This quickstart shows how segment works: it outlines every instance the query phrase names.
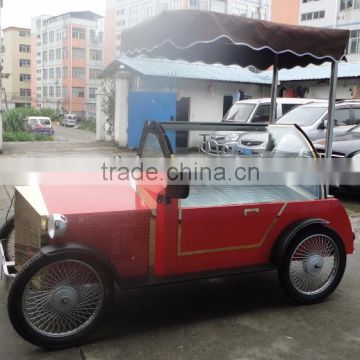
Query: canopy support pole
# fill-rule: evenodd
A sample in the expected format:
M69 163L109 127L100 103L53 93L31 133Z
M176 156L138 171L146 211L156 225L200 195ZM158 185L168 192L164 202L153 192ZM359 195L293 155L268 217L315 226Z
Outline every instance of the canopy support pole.
M335 113L336 91L337 86L338 66L338 61L332 61L331 71L330 88L329 94L328 115L327 127L326 138L326 143L325 150L326 158L331 158L332 154L333 140L333 131L335 120ZM326 196L330 195L329 194L329 185L326 185Z
M271 124L275 123L277 116L277 104L278 84L278 72L279 74L278 65L278 56L276 53L273 68L273 75L272 82L271 97L270 118L270 124Z

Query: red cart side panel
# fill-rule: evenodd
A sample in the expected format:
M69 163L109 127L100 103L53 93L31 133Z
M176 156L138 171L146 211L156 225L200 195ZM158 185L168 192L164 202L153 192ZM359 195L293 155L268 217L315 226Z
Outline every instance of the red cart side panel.
M226 221L221 217L217 220L202 209L192 209L192 211L183 211L182 218L182 230L178 238L173 240L186 244L177 255L177 274L185 273L265 264L270 263L272 250L274 245L281 234L287 227L299 220L310 218L319 218L329 221L329 227L336 231L343 240L347 253L352 253L354 249L352 230L349 220L341 203L335 199L318 200L271 204L258 204L250 207L258 207L260 217L254 216L249 222L249 218L245 219L246 227L241 226L237 227L235 222ZM227 246L216 249L212 248L221 234L224 234L223 239ZM237 247L233 245L232 240L228 240L229 235L232 239L240 239ZM193 249L200 249L200 245L203 251L182 251ZM237 220L239 214L235 212L234 216ZM281 210L273 216L277 209ZM261 214L268 214L263 218ZM204 247L207 242L208 248ZM237 207L228 207L233 209ZM239 227L242 232L238 231Z
M73 186L66 186L62 187L56 186L42 186L41 190L50 214L55 213L60 213L66 216L69 221L68 231L64 237L58 240L52 241L52 243L74 242L86 245L96 249L113 263L120 276L127 277L136 277L148 275L149 269L149 245L151 212L132 189L128 186L87 186L83 187Z

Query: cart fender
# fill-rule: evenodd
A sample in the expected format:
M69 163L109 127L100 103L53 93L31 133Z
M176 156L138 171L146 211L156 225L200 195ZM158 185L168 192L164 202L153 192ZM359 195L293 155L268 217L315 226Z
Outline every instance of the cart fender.
M76 243L65 243L67 244L52 245L48 245L41 248L41 251L44 255L49 257L61 254L72 254L81 255L85 256L94 261L101 266L109 273L115 281L119 281L117 272L113 265L102 253L95 249L82 244Z
M288 247L291 242L299 233L305 229L315 225L326 226L330 223L326 220L322 219L305 219L298 221L291 225L281 234L274 247L272 253L272 263L277 266L281 264Z

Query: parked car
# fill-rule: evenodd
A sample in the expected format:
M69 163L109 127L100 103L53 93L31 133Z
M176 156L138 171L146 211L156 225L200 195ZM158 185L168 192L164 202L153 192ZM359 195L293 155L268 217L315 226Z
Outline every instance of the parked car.
M255 123L269 123L271 98L260 98L258 99L251 99L238 101L232 106L223 118L223 122ZM295 107L305 104L316 102L323 102L323 100L300 98L277 98L277 119L289 112Z
M296 124L301 127L311 140L314 141L320 139L324 139L326 136L327 118L328 110L328 102L324 102L320 103L314 103L298 106L280 118L276 123L279 124ZM336 109L335 112L334 135L338 136L348 133L346 132L360 123L360 101L343 101L335 104Z
M356 155L360 154L360 124L359 126L354 127L343 134L335 136L333 142L332 157L337 158L351 158ZM321 139L313 142L314 146L321 157L325 157L325 139Z
M78 119L77 121L77 116L74 114L65 114L62 120L62 125L68 127L73 127L77 125Z
M16 186L14 203L15 217L15 261L5 255L11 225L3 227L3 241L0 247L4 273L8 281L12 280L8 297L8 313L12 326L26 340L41 347L58 348L74 345L84 340L97 325L113 296L114 284L118 284L121 290L255 271L277 270L282 287L291 298L304 305L322 301L336 289L345 270L346 255L354 252L354 237L349 219L340 201L326 197L321 184L313 187L285 185L273 186L251 185L247 186L225 185L221 182L217 185L205 185L141 183L122 183L112 186ZM150 122L144 128L139 149L140 158L176 159L169 138L175 128L181 131L210 131L222 125L190 122L180 129L175 122L164 123ZM315 159L315 150L295 126L258 126L255 132L267 134L272 140L271 152L287 157L296 157L305 153ZM232 125L239 131L248 125ZM189 154L193 154L193 148L188 148Z
M53 128L51 119L49 117L31 116L32 117L27 117L24 121L24 125L25 129L31 132L42 135L50 135L48 136L54 135L54 130Z
M228 123L257 124L266 124L269 122L271 98L261 98L259 99L252 99L239 101L234 104L223 118L223 122ZM242 146L240 138L244 135L244 133L219 131L208 137L200 146L203 152L210 154L222 154L226 156L229 154L237 153L242 150L246 151L246 147ZM324 102L323 100L299 98L277 98L277 118L278 118L292 110L293 108L303 104L314 103L320 103ZM259 140L253 140L253 146L259 146L264 147L260 144L256 145Z

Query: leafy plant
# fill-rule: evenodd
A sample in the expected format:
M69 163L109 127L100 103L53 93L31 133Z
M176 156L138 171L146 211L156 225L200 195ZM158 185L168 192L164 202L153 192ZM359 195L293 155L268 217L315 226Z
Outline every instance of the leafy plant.
M57 117L55 110L43 108L45 109L23 108L16 108L5 112L3 115L3 128L4 132L25 132L23 121L29 116L40 116L49 117L54 121Z
M107 126L106 133L109 136L113 139L114 135L114 131L115 109L116 87L116 81L113 79L109 79L105 84L103 89L104 91L104 98L102 104L102 110L106 116L106 122Z
M81 121L78 126L78 128L84 130L96 133L96 124L94 122L90 121Z
M39 141L53 141L54 137L53 136L49 136L31 133L30 132L18 131L5 131L3 135L3 138L5 142L18 142Z

